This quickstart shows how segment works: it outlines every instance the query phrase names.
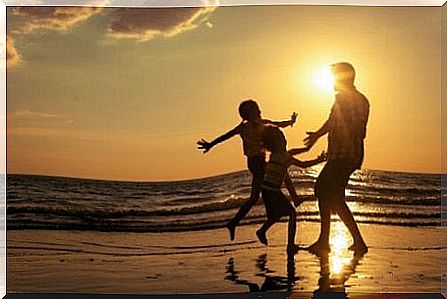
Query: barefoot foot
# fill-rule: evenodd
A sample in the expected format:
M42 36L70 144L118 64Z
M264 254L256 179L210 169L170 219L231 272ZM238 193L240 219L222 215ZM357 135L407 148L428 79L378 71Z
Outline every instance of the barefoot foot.
M233 225L229 223L228 225L227 223L227 228L229 231L230 236L230 240L233 241L235 238L235 232L236 226Z
M318 241L316 242L307 248L308 251L316 255L322 255L327 254L330 252L330 248L329 244L324 244L321 242Z
M354 251L354 255L358 255L357 256L366 254L368 252L368 248L366 244L363 242L355 243L348 248L348 250Z
M259 230L258 231L257 229L256 234L260 242L265 245L268 245L268 241L266 237L265 233Z

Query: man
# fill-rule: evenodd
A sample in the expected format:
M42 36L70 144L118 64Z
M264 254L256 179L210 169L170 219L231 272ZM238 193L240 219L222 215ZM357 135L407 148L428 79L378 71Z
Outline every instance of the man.
M350 231L354 241L353 245L348 248L356 254L364 254L368 250L351 212L345 201L345 189L352 173L362 165L364 154L364 145L363 141L366 135L366 129L369 113L369 103L366 97L358 91L354 85L355 71L352 65L344 62L332 64L332 71L334 78L335 101L328 119L317 132L307 132L308 136L304 140L306 146L310 149L320 137L328 133L328 161L321 172L315 184L315 195L318 200L321 222L320 235L318 240L307 249L314 254L324 254L330 252L329 240L331 212L337 214Z

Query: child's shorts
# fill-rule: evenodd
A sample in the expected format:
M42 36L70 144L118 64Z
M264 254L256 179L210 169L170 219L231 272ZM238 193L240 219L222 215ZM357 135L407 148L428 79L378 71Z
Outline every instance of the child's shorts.
M285 195L280 191L275 191L266 189L262 189L262 196L266 210L266 212L268 219L279 220L281 217L290 215L295 212L295 209Z
M247 157L247 165L254 178L255 177L263 178L265 173L266 165L265 156L263 155L259 155L255 156Z

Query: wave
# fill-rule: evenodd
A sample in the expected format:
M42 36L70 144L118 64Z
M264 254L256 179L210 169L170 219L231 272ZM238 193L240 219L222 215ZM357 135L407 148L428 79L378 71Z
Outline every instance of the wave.
M247 199L245 198L232 198L223 201L215 202L211 202L193 206L172 207L164 208L159 207L155 208L147 209L139 207L126 207L110 208L106 209L100 208L80 206L59 206L33 205L29 206L23 205L11 206L7 206L7 214L10 216L17 214L52 215L74 217L78 217L83 219L92 218L118 218L132 216L148 217L157 216L170 216L191 215L232 210L240 207ZM430 206L434 207L440 205L440 199L414 199L394 200L385 198L369 197L347 197L347 202L366 203L373 204L378 207L384 206L386 208L390 205L413 206ZM304 195L299 197L305 202L315 202L314 196L310 195ZM391 213L387 212L382 215L384 217L393 217L393 215L399 215L403 217L410 215L405 213ZM436 213L433 217L440 217L440 213ZM256 205L263 205L261 199ZM411 213L415 215L422 215L424 214Z
M149 232L194 230L223 228L236 211L249 197L251 178L247 170L230 174L194 180L173 182L121 182L21 175L7 175L7 229L52 229ZM359 171L354 174L349 183L346 200L352 208L354 216L362 223L377 223L387 225L426 226L440 226L445 211L440 208L445 201L442 195L441 176L433 175L394 173L375 171ZM293 172L293 182L304 203L298 210L298 221L319 221L319 216L316 201L313 195L313 186L318 172L306 169ZM261 223L265 218L261 199L242 223L253 224Z

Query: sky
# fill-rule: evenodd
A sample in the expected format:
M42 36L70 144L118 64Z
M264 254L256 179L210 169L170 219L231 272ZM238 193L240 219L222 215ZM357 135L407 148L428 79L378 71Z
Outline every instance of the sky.
M357 70L356 87L369 98L371 108L366 141L364 169L436 173L441 171L441 7L382 7L245 6L233 7L142 9L73 7L7 8L7 172L121 180L156 181L189 179L221 174L246 169L240 137L235 137L204 154L196 148L196 141L202 138L211 140L240 123L237 107L242 100L253 97L259 104L264 118L275 120L288 119L295 110L299 116L294 127L285 129L289 148L302 146L306 132L318 129L326 120L334 100L333 92L316 84L315 76L323 67L339 61L350 61ZM310 152L297 158L312 159L326 148L326 138L322 138Z

